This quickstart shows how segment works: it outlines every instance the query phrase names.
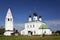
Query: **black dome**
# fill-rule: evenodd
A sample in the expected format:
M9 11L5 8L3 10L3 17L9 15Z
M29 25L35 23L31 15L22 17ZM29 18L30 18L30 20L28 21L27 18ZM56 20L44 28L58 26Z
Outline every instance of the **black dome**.
M31 15L28 16L31 17Z
M32 15L37 16L37 14L35 13Z
M42 18L42 16L39 16L39 18Z

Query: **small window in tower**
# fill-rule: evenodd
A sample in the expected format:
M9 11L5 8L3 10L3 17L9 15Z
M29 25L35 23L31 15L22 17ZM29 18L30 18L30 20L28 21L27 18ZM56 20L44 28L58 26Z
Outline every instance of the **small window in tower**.
M8 20L9 22L9 17Z
M10 18L10 21L12 21L12 18Z

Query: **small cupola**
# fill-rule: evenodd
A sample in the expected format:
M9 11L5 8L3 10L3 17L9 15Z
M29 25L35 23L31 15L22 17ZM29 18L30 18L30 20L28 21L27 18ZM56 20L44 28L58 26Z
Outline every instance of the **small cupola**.
M32 18L30 14L29 16L29 20L27 21L31 22L32 20Z
M42 21L42 16L39 16L39 21Z
M37 16L36 12L35 11L33 15L36 16Z

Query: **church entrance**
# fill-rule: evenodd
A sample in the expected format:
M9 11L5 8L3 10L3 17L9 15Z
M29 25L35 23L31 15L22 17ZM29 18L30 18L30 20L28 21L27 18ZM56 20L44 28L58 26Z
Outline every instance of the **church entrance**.
M28 31L28 35L31 36L32 35L32 31Z

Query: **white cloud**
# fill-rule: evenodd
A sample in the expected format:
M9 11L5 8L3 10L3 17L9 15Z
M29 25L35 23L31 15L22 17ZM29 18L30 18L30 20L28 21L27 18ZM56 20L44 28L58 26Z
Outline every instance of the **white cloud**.
M18 30L19 31L23 30L24 28L24 22L23 24L19 23L15 23L17 24L14 24L14 28Z
M13 25L23 27L24 25L25 24L18 23Z
M53 30L56 31L56 30L60 30L60 20L49 20L45 21L48 26Z
M44 22L48 23L50 25L54 24L55 26L60 25L60 20L52 20L54 21L49 20Z

